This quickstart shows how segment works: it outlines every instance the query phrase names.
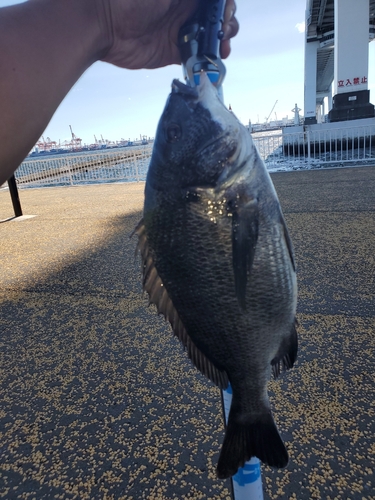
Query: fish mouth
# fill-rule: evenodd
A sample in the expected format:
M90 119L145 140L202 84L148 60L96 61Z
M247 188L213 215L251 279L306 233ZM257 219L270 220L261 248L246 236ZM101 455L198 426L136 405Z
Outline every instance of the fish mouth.
M199 95L197 87L192 87L188 85L185 84L177 79L174 79L172 83L172 93L179 93L193 98L198 99Z
M209 78L203 70L200 74L200 81L198 85L193 86L184 83L177 79L174 79L172 83L172 88L171 92L177 94L181 94L192 98L197 100L201 100L209 95L212 90L216 98L218 98L217 90L215 86L211 82Z

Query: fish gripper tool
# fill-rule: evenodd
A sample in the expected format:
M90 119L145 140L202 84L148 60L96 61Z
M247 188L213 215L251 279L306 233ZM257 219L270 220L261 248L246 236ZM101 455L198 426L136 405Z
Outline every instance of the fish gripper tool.
M226 69L220 57L220 42L224 34L222 29L224 14L225 0L201 0L198 10L193 17L182 26L179 33L179 45L183 69L184 77L187 84L193 87L199 84L201 71L206 72L211 81L219 90L225 77Z

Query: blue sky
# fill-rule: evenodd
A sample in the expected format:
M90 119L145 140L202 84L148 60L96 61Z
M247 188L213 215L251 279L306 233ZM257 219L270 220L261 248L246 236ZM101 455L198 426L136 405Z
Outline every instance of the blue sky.
M292 117L292 109L296 102L303 110L304 72L304 35L299 28L305 17L305 0L262 0L236 0L240 32L232 41L232 54L225 62L227 73L224 83L224 99L226 104L231 105L234 112L243 123L263 121L269 114L276 100L278 101L270 119ZM155 70L124 70L99 61L88 69L66 97L52 119L43 135L56 141L70 139L70 124L75 134L88 144L94 142L94 133L99 140L100 135L109 140L131 139L138 138L142 135L153 137L168 94L173 78L182 78L181 68L176 65ZM371 42L370 49L369 87L371 91L371 101L375 104L375 42ZM20 2L9 0L0 0L0 7Z

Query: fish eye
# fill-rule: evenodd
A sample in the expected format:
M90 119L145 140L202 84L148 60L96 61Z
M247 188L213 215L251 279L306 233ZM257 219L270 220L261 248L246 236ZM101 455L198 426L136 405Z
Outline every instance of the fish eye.
M181 128L178 124L174 123L169 125L166 129L166 138L167 142L171 143L178 142L182 136L182 132Z

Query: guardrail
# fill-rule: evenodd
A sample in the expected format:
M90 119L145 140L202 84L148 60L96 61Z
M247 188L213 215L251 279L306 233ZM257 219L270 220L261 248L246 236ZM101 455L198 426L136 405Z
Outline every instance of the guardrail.
M348 121L345 127L330 129L314 129L308 126L297 132L289 132L287 127L277 132L253 133L253 139L269 171L280 171L354 165L375 164L375 125L353 126ZM35 187L72 185L98 183L145 181L152 150L152 144L147 145L89 152L85 152L26 159L16 171L16 179L19 187Z
M357 165L375 164L375 124L365 125L356 125L346 122L344 126L337 127L321 126L309 126L301 127L301 131L291 132L286 128L279 134L260 138L255 140L260 151L263 156L269 170L283 170L311 168L321 168Z
M33 187L56 186L98 183L107 183L125 181L139 181L145 179L152 151L152 144L142 146L119 148L109 150L51 155L35 159L31 157L26 159L16 171L17 183L19 187Z

